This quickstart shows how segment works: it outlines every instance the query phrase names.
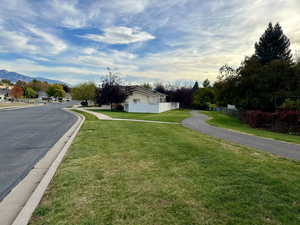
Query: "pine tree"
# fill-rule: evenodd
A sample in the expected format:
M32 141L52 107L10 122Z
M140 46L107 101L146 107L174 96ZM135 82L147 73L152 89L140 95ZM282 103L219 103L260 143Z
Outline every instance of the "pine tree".
M195 91L199 89L199 85L197 81L196 81L193 87L194 92Z
M268 63L273 60L278 59L285 60L289 62L290 63L292 63L292 56L290 48L289 50L290 44L290 42L288 38L284 35L281 27L278 23L274 26L270 22L268 26L268 27L264 33L261 37L258 43L255 44L255 54L262 63L264 64Z
M204 88L206 88L210 87L210 82L207 78L206 80L204 80L202 84Z

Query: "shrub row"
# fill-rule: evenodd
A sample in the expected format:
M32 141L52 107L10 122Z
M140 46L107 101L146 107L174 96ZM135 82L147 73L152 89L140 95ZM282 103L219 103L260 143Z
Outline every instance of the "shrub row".
M244 112L241 119L252 127L257 128L264 128L276 131L288 133L291 132L300 133L300 111L292 110L280 110L282 111L277 111L273 113L268 112L256 111L248 111Z

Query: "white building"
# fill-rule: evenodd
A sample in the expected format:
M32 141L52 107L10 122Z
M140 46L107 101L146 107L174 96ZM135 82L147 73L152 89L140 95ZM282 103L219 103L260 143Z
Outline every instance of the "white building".
M128 96L125 102L123 103L124 109L127 112L150 113L159 113L179 108L179 103L166 102L166 95L162 93L146 88L139 86L128 86L130 87L126 87L126 92Z

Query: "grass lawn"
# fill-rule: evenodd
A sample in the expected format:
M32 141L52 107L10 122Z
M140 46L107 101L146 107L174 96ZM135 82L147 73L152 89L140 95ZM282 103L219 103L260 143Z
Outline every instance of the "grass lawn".
M206 122L210 123L208 124L215 126L238 131L263 137L268 138L276 139L277 140L296 143L300 144L300 136L287 134L272 132L267 130L251 128L249 125L243 123L238 119L229 115L227 115L221 112L206 111L202 111L200 112L207 115L212 118Z
M173 122L180 122L185 119L189 117L191 117L191 115L188 110L179 109L177 110L173 110L157 114L155 113L135 113L121 112L117 112L106 110L92 110L91 108L92 111L99 112L103 114L107 115L113 118L128 119L148 120L156 121Z
M124 121L100 121L89 115L48 189L39 206L36 210L30 223L32 225L83 225L120 224L155 225L228 224L258 225L265 224L279 225L300 224L300 163L294 162L264 153L223 142L175 124L163 124L139 123Z

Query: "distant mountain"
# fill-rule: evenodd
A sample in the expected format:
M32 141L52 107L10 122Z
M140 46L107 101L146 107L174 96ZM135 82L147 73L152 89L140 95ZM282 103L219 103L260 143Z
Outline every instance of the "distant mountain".
M51 83L49 84L58 83L62 84L65 83L61 81L48 79L40 77L32 77L25 75L14 72L10 72L6 70L0 70L0 80L5 79L9 80L14 83L18 81L19 80L27 82L33 81L31 80L35 79L41 81Z

